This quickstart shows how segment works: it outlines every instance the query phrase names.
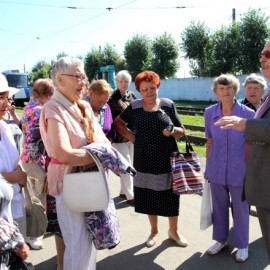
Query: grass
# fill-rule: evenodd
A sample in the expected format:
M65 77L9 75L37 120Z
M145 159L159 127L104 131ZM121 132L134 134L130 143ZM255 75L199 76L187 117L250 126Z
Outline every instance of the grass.
M174 101L175 106L193 107L196 108L205 108L211 105L216 103L217 102L203 101L195 101L181 100L178 100Z
M203 146L192 144L193 150L197 153L199 157L205 157L206 155L206 148L207 147ZM186 146L185 142L180 142L178 141L177 143L179 151L181 152L185 152L186 150Z
M198 115L193 116L189 115L181 115L179 114L180 119L183 124L186 124L200 126L204 126L204 116Z
M187 124L191 125L204 126L204 116L198 115L193 116L189 115L179 115L181 121L184 125ZM197 152L200 157L205 157L206 155L206 145L198 145L192 144L194 151ZM187 129L186 132L186 134L191 134L197 136L205 137L205 133L204 132L196 131L192 131ZM185 142L178 142L178 148L182 150L180 151L185 151Z

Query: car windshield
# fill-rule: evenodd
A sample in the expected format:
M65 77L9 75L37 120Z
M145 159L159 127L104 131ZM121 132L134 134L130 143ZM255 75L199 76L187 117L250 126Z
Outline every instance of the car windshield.
M8 84L10 87L21 88L28 87L28 80L27 75L23 74L24 75L20 74L10 74L8 75L7 76Z

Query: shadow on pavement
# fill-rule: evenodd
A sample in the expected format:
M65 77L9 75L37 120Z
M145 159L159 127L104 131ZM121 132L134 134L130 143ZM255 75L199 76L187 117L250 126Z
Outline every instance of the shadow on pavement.
M182 263L176 270L197 270L199 265L199 269L213 269L224 270L231 269L229 270L237 269L241 269L260 270L265 269L268 265L267 257L264 248L264 244L262 238L261 238L249 244L249 256L248 260L244 263L237 263L235 260L236 249L234 249L230 246L222 251L221 253L213 256L208 256L205 252L204 254L197 252L191 257L187 260Z
M138 245L126 250L111 256L109 256L102 260L97 263L97 270L108 270L106 269L121 270L125 269L132 270L144 270L148 269L155 270L160 270L164 268L154 262L154 261L159 254L163 252L166 248L170 247L168 239L161 244L161 245L149 252L142 254L137 254L140 250L145 248L145 244Z
M242 270L264 270L268 265L267 257L264 248L262 238L261 238L249 244L249 259L244 263L237 263L235 260L235 256L236 250L231 247L230 246L219 254L214 256L210 256L199 252L193 254L190 258L183 262L175 270L196 270L200 269L215 270ZM164 251L171 246L171 241L167 240L164 240L161 245L149 252L142 254L137 254L141 249L145 248L145 244L139 245L105 258L97 263L97 270L105 270L109 269L120 270L126 269L133 270L143 270L147 269L156 270L165 269L156 263L155 264L155 259ZM168 267L166 270L173 270Z
M56 256L53 257L47 260L35 265L35 270L56 270L57 268L57 261Z

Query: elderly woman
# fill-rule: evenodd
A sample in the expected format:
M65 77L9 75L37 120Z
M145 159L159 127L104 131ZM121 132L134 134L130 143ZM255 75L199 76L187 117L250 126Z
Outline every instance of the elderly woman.
M115 136L115 132L113 126L113 120L111 111L110 107L107 102L113 91L111 87L107 82L106 80L100 79L101 80L94 81L90 84L88 93L85 99L89 102L93 110L95 116L101 126L103 131L108 139L112 142Z
M244 156L245 150L245 132L225 131L214 125L215 122L223 116L235 115L251 119L254 115L254 111L238 102L235 97L239 90L239 80L231 74L223 74L214 79L213 87L213 91L220 102L205 109L205 131L207 139L207 146L206 153L207 159L205 177L210 182L213 204L213 238L217 242L206 251L208 255L218 254L223 249L227 246L227 240L229 233L229 208L231 199L233 207L233 245L238 249L236 253L236 260L243 263L248 257L249 227L249 204L241 198L246 167Z
M151 247L155 245L159 231L158 224L158 216L164 216L169 218L169 227L168 236L180 246L184 247L188 245L186 239L178 233L179 196L174 194L172 190L172 176L170 164L170 156L173 151L177 151L177 145L175 139L183 136L184 132L173 102L168 99L158 97L158 92L160 84L160 79L158 75L152 71L146 71L137 75L135 82L136 89L141 93L142 99L131 102L127 109L118 116L114 122L118 132L134 144L134 166L137 171L134 181L135 211L139 213L147 214L148 216L151 228L150 234L146 242L147 247ZM134 131L129 129L128 122L134 129ZM173 129L169 130L166 127L173 125Z
M262 233L265 246L268 256L268 263L270 263L270 232L269 228L270 220L270 189L269 180L270 168L269 164L270 154L269 128L270 124L270 95L268 95L263 103L257 111L254 117L256 119L247 119L235 116L225 116L218 120L215 124L224 130L229 129L245 132L246 136L246 142L248 147L247 168L245 179L245 184L244 195L250 204L256 206L257 213ZM270 81L270 40L267 40L259 56L262 70L265 77Z
M245 87L245 98L241 103L247 106L255 111L258 109L262 102L262 97L264 94L267 87L267 85L266 81L263 77L254 73L246 77L245 81L243 84Z
M0 246L0 253L1 269L9 269L9 265L11 257L11 250L24 260L29 256L29 248L25 243L24 238L17 228L14 224L11 209L11 201L14 195L13 194L16 189L12 188L14 185L18 186L19 191L26 183L26 173L22 171L21 167L18 165L19 155L12 133L7 124L3 120L9 108L9 98L17 92L17 89L8 87L7 79L0 73L0 233L1 237ZM24 205L20 205L21 211L22 211ZM20 190L19 194L21 194Z
M92 240L86 227L84 213L79 213L71 212L67 207L63 199L63 179L67 166L83 166L93 162L92 158L81 147L90 143L96 138L107 140L95 118L89 104L85 101L81 100L87 80L84 69L84 64L80 59L68 57L62 57L53 65L52 72L52 79L56 88L54 93L52 99L43 106L40 118L40 132L47 152L51 159L48 169L47 177L49 194L56 198L56 204L58 220L66 247L64 255L64 270L92 270L96 268L96 250L92 244Z
M131 102L137 98L134 93L128 89L132 79L128 71L122 70L117 73L116 76L117 89L114 92L108 102L112 112L113 120L123 111L126 109ZM133 156L133 145L128 139L124 137L119 133L117 132L116 136L113 142L114 142L113 147L119 151L127 160L128 162L132 164ZM128 203L134 205L133 179L130 175L123 175L120 177L121 181L120 196L126 198ZM133 128L129 123L128 128L133 130Z
M51 79L39 79L35 81L33 89L33 98L26 106L22 117L21 122L23 133L24 140L23 141L23 150L21 156L22 165L24 169L27 174L29 180L32 184L34 193L41 201L44 207L46 206L46 192L44 192L44 184L45 186L47 160L48 158L41 137L39 127L39 122L40 114L42 107L45 103L51 99L54 89L54 87ZM43 248L43 243L41 239L28 235L26 240L29 245L34 249L39 249Z

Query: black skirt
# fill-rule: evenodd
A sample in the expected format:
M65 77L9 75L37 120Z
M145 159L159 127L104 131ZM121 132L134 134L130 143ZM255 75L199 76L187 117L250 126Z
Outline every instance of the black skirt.
M179 216L179 204L180 196L174 194L172 189L167 190L163 191L157 191L145 188L142 188L134 186L135 212L140 213L151 215L155 215L167 217L175 216Z

